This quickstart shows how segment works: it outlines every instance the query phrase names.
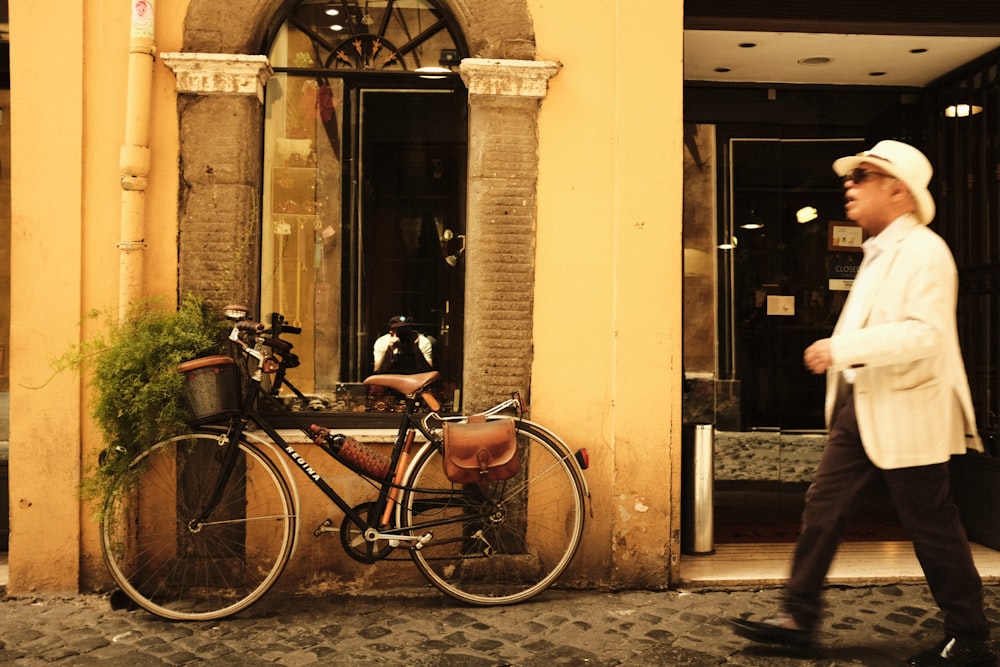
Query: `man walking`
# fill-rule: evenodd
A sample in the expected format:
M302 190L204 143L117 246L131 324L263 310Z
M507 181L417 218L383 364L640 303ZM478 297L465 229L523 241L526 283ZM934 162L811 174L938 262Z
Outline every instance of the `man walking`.
M864 260L831 337L814 342L804 351L804 364L813 372L827 375L825 414L830 435L806 497L801 530L785 590L782 612L762 621L731 619L736 634L758 642L808 646L821 617L823 584L849 519L867 492L881 479L885 481L903 527L908 531L931 592L943 613L945 636L936 647L909 658L909 665L995 665L996 657L989 645L989 624L984 614L982 585L949 485L948 460L971 449L982 451L958 340L956 320L957 269L946 243L928 228L936 209L928 187L933 170L925 155L910 145L887 139L862 154L837 159L832 166L844 182L846 215L865 231Z

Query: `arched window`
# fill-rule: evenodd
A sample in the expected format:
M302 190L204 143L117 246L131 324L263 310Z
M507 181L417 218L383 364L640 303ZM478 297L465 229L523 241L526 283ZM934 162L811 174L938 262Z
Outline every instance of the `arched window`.
M467 93L456 71L467 50L451 16L432 0L337 0L330 2L303 1L292 8L271 41L269 58L275 74L267 83L264 143L264 183L261 250L261 312L277 312L303 331L292 340L303 363L294 377L307 396L287 398L295 407L350 414L392 411L393 399L371 395L359 382L374 371L373 344L388 329L390 317L406 316L433 345L432 364L443 373L441 396L447 408L460 400L464 290L465 189L467 154Z

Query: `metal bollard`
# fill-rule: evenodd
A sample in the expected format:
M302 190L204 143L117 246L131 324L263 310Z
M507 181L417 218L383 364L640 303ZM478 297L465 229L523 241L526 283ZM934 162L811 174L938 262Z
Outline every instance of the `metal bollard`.
M706 555L714 553L714 427L710 424L693 424L684 426L684 437L682 445L682 511L681 542L682 552L691 555Z

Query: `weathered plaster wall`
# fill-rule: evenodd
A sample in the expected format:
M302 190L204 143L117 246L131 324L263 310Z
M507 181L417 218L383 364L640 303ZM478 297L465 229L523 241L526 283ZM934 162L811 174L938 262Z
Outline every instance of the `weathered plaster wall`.
M10 3L11 21L17 23L19 36L12 48L12 219L12 312L11 463L10 593L74 591L103 569L92 506L81 503L80 485L103 445L89 414L90 389L85 376L69 371L55 373L53 360L93 336L118 307L122 195L118 154L124 141L131 3L78 4L75 10L52 12L33 0L14 0ZM173 75L156 62L149 112L151 163L145 198L144 292L172 303L177 294L177 127ZM177 48L186 1L159 3L156 14L158 48ZM60 57L53 58L53 44L59 44ZM104 314L95 320L86 316L93 311ZM39 81L56 81L58 85L39 85Z
M10 464L11 531L9 544L10 592L76 591L80 552L79 510L81 387L73 373L53 376L49 361L79 341L81 305L80 281L83 259L84 145L84 82L80 66L85 50L82 6L68 7L55 22L51 11L36 3L19 0L10 3L10 20L26 32L11 44L12 128L12 190L11 403ZM51 86L38 86L38 80L59 81L57 96ZM52 58L52 43L59 43L64 57Z
M594 463L587 476L595 500L583 547L564 581L572 585L656 587L676 578L680 443L681 145L681 2L599 0L584 12L571 0L463 0L452 5L475 57L556 62L562 65L539 101L484 100L477 120L488 137L508 137L527 159L499 189L486 161L474 162L481 176L481 223L498 232L516 218L517 242L507 256L533 259L515 275L530 277L513 340L533 419L549 425L575 447L588 447ZM51 376L50 359L94 332L84 313L116 306L120 196L118 157L124 119L128 47L128 2L53 13L32 0L11 0L11 22L20 26L13 48L13 281L11 473L12 516L10 593L98 587L105 579L90 508L79 504L78 484L102 445L89 418L85 380L71 374ZM184 243L205 238L224 254L240 236L240 223L259 196L259 160L253 157L261 112L254 97L178 100L173 72L156 60L151 105L151 167L147 199L145 285L147 293L176 297L179 282L213 273L212 260L187 254ZM157 3L157 52L257 53L268 28L287 3L276 0L192 0ZM369 585L376 574L330 569L329 548L299 551L301 568L287 584ZM668 34L655 42L636 37L634 15ZM234 297L249 293L256 268L235 280ZM477 132L478 149L495 152L500 145ZM59 95L36 82L50 70ZM384 572L412 572L412 566L388 564ZM67 58L51 59L52 43L59 43ZM532 155L537 155L537 188L532 189ZM508 209L503 199L523 189ZM497 312L498 304L485 304L483 312Z
M538 58L563 64L541 107L537 247L532 391L533 417L562 434L572 446L588 446L593 463L587 477L595 496L595 516L589 525L584 548L586 573L595 583L622 586L659 586L678 579L681 344L682 46L683 3L679 0L626 2L598 0L581 12L579 3L568 0L530 0ZM655 26L656 40L647 39L642 26Z

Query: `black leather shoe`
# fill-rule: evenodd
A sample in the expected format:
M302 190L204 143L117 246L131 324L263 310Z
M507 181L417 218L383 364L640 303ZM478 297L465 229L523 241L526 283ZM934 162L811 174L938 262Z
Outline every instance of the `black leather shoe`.
M997 657L988 642L971 642L952 637L947 637L935 647L911 657L907 664L916 667L945 666L991 666L997 664Z
M762 621L755 621L739 618L730 618L729 622L736 635L759 643L774 644L793 647L807 647L813 644L813 633L808 630L783 627L777 619L766 619Z

